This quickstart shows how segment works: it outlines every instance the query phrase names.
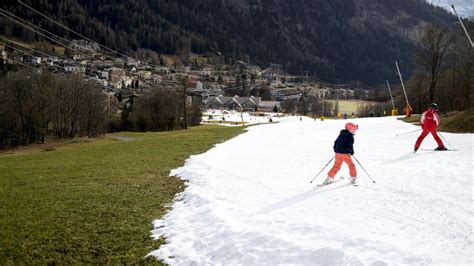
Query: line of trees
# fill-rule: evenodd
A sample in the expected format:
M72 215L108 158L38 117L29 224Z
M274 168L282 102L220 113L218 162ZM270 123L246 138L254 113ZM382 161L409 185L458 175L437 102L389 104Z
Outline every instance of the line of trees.
M84 80L81 76L73 75L60 77L46 72L39 73L27 70L22 70L15 72L11 72L2 79L0 85L0 148L10 147L35 143L44 143L47 137L52 136L59 138L69 138L86 136L95 137L105 132L105 96L101 93L101 89L94 83Z
M453 30L441 25L430 25L425 30L422 37L420 46L416 52L416 61L415 72L407 82L406 86L408 98L415 113L420 113L432 102L438 103L442 112L468 109L472 106L474 93L474 50L467 39L463 31L459 25ZM466 21L466 26L472 37L474 30L474 23ZM398 102L405 102L403 95L399 95Z
M425 28L420 39L420 44L413 55L415 59L415 70L409 79L404 80L408 99L414 113L422 113L433 101L440 106L440 111L444 113L454 111L473 110L474 84L474 51L461 27L458 23L454 29L438 24L432 24ZM371 98L378 103L358 107L359 116L367 116L385 111L389 114L392 107L387 88L385 84L374 88ZM399 114L403 114L406 101L401 86L392 85L395 108L399 110ZM465 19L464 23L470 35L474 37L474 23Z
M186 87L177 88L173 87L156 87L146 93L137 99L132 108L129 118L130 127L129 130L140 131L169 131L179 129L185 129L189 126L194 126L199 125L202 116L201 109L201 105L197 102L192 102L188 96Z
M309 95L311 96L306 96L302 97L298 102L292 99L287 99L281 102L281 106L282 112L292 114L298 114L306 116L310 116L314 118L322 116L336 116L338 111L332 103L327 101L324 99L317 96Z
M122 131L166 131L186 128L200 123L201 115L200 105L191 102L185 82L177 87L154 87L147 93L126 103L122 106L113 106L114 98L107 97L96 83L86 80L80 75L70 75L58 76L50 73L27 70L19 70L0 77L0 149L35 143L43 143L49 138L57 138L62 139L80 137L98 137L107 132Z

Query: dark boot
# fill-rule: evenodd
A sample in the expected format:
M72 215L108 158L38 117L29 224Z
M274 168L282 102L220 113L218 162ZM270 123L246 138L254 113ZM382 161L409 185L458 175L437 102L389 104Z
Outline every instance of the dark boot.
M438 147L434 150L437 151L444 151L448 149L445 147Z

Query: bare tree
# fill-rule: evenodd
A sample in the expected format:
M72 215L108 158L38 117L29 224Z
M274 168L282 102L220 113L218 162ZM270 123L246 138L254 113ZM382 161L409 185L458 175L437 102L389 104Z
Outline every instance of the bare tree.
M40 115L42 111L38 105L39 92L35 87L35 82L37 79L38 73L27 70L22 70L9 74L2 82L2 98L4 97L5 101L3 106L5 115L13 122L12 135L15 139L14 143L21 144L29 144L37 141L41 134L37 130L42 131L41 127L45 124L40 122Z
M0 118L2 122L0 125L0 131L3 139L0 142L0 146L4 146L4 143L8 142L8 146L23 145L38 142L44 142L47 131L49 119L48 109L49 105L47 96L49 92L52 76L46 73L39 73L28 70L21 70L16 72L10 73L2 80L0 88L0 96L1 100L0 109Z
M37 122L35 131L40 134L40 142L43 143L45 142L45 138L48 133L48 126L51 119L51 115L50 110L51 102L49 98L52 91L52 87L54 82L54 79L53 75L45 71L38 75L34 75L32 80L34 87L35 100L36 114L36 118Z
M455 34L456 37L452 49L454 61L452 78L453 86L458 94L456 106L462 110L469 108L471 105L474 92L474 50L465 39L462 32L459 28ZM474 23L466 22L466 29L471 31L474 30Z
M183 122L183 127L186 131L188 124L187 125L188 114L187 109L188 105L188 101L189 83L189 79L186 75L181 78L179 92L181 97L182 103L183 115L182 114Z
M182 115L182 110L180 93L175 88L165 87L155 87L149 92L138 98L132 115L132 119L138 130L143 131L149 130L154 131L170 131L178 128L179 117Z
M297 103L297 113L298 113L305 116L308 114L310 106L307 97L301 97L301 98Z
M443 112L448 112L454 110L465 110L470 108L472 102L474 82L473 76L474 50L465 40L463 33L460 29L450 32L445 28L434 26L430 26L426 30L422 40L422 48L417 51L416 56L416 67L415 72L409 81L409 89L407 92L410 98L416 100L415 108L418 113L424 110L431 102L435 101L439 103ZM474 24L470 23L467 28L472 28Z
M322 102L321 102L319 97L317 96L310 95L308 98L309 109L312 116L314 118L321 114L322 108Z
M421 71L417 71L411 75L411 79L407 83L407 97L414 103L413 107L415 113L421 113L429 104L431 102L428 97L429 92L428 75L427 73ZM403 97L403 101L405 101L404 99Z
M296 106L295 101L294 101L291 99L286 99L282 101L281 104L282 111L288 113L294 113L296 109Z
M85 95L83 105L83 110L80 116L80 128L81 130L80 135L84 135L88 137L94 137L99 136L105 131L106 119L106 96L101 92L101 88L96 84L91 82L85 82L84 90L83 92Z
M103 133L105 129L105 115L106 101L105 96L101 94L100 89L96 84L85 80L80 75L72 75L64 77L58 78L54 88L54 92L52 95L52 105L51 109L52 115L52 120L56 134L60 138L72 138L78 136L88 136L90 137L99 135Z
M451 44L451 37L449 32L444 26L434 25L430 25L425 30L421 40L421 46L417 53L416 57L419 67L428 73L429 79L429 98L430 102L434 101L436 93L436 88L440 72L443 66L448 49Z

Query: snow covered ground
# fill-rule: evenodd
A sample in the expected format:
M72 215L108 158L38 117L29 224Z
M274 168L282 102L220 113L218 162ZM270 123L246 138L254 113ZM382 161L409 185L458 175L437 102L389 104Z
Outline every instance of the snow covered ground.
M394 117L317 121L307 118L291 117L281 119L280 123L253 126L244 134L218 145L204 154L191 156L183 166L170 172L188 181L187 189L177 196L171 211L160 220L154 221L153 238L165 237L168 242L149 254L173 265L267 265L284 264L337 265L346 264L365 265L408 264L421 265L444 264L473 265L473 158L474 134L460 134L440 133L450 143L446 145L458 151L434 152L436 144L430 135L426 138L417 154L413 154L412 150L419 132L397 137L396 134L408 132L419 127L398 121ZM318 189L315 184L323 181L330 166L310 185L311 178L333 157L333 142L347 120L360 124L355 139L355 156L376 182L374 185L358 164L357 168L360 186L355 187L343 181ZM344 164L337 176L348 177L348 168Z
M261 116L256 116L251 114L247 112L240 112L236 110L229 111L215 110L208 110L203 112L202 121L203 124L210 123L217 123L228 126L241 126L243 120L245 125L259 124L264 123L269 123L271 118L271 122L276 122L282 114L276 113L261 113Z

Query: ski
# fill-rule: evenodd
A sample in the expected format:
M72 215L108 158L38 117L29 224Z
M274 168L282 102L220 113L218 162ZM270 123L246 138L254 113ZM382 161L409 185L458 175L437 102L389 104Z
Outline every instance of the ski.
M428 149L420 149L418 150L425 151L444 151L442 152L447 151L459 151L456 149L452 149L442 150Z
M333 182L329 183L322 183L317 185L317 187L322 187L336 183L340 181L344 180L344 177L338 177L340 178L335 178Z

